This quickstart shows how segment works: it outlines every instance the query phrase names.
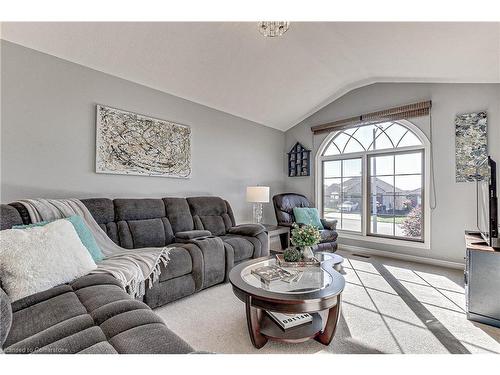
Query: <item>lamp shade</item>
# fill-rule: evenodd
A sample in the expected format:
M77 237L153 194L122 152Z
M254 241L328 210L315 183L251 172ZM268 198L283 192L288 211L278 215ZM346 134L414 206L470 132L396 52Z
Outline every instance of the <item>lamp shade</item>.
M269 196L270 188L266 186L249 186L251 187L247 187L246 194L246 198L247 202L258 203L268 203L269 201Z

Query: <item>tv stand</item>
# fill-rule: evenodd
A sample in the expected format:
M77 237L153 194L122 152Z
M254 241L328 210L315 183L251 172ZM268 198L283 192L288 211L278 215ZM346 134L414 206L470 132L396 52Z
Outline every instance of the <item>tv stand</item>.
M466 231L465 235L466 251L466 264L464 276L467 319L495 326L500 328L500 300L499 296L500 284L500 251L487 245L478 232Z

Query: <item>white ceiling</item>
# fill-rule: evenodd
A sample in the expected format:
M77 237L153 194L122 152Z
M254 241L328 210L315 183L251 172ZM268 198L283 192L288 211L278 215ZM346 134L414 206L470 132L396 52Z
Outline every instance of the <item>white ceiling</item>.
M259 34L256 23L235 23L208 22L196 23L172 22L150 23L104 23L2 23L2 38L37 50L123 78L281 130L288 129L333 100L354 88L375 82L500 82L500 23L384 23L292 22L289 30L282 38L265 38Z

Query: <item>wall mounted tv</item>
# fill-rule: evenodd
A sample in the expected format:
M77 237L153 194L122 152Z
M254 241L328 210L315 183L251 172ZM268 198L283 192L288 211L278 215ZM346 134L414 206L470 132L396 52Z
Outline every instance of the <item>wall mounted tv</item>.
M497 248L500 247L499 231L498 224L498 208L497 197L496 174L496 162L490 157L478 164L476 173L477 189L477 226L484 240L489 246Z

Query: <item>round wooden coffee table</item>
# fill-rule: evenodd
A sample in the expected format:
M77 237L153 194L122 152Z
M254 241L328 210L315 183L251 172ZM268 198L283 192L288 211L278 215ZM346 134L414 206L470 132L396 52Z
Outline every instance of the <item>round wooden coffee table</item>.
M340 315L341 303L341 294L345 285L344 277L332 267L337 264L338 260L327 253L321 253L316 256L322 262L320 267L284 268L288 270L297 270L302 272L300 280L293 282L287 282L280 280L264 282L256 275L251 272L265 266L277 265L275 257L260 258L241 263L233 268L230 273L229 278L236 296L245 303L248 331L253 345L257 348L263 347L269 339L287 342L302 342L312 338L325 345L329 345L334 335ZM313 318L313 322L284 330L265 312L270 311L290 314L309 313Z

